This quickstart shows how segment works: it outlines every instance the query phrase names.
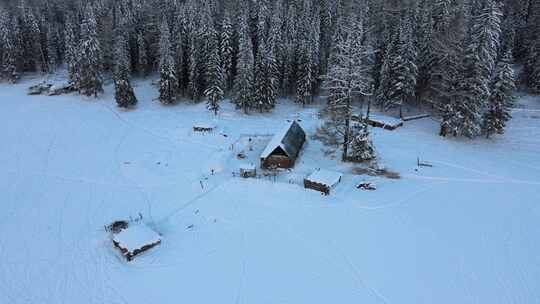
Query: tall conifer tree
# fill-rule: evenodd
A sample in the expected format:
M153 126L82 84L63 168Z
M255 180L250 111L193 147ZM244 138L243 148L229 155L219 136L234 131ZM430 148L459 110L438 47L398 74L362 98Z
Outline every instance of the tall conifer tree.
M159 53L160 53L159 70L160 79L159 84L159 101L164 105L172 104L176 102L178 86L175 64L172 53L173 53L170 38L170 30L167 21L164 19L161 24L160 28Z

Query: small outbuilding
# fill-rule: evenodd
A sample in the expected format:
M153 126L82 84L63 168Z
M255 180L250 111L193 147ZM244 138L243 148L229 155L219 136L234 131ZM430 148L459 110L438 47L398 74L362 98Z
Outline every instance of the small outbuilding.
M304 131L297 121L291 121L283 130L276 134L273 137L263 152L260 157L261 161L261 167L265 169L278 168L290 168L294 167L295 162L306 140L306 135Z
M130 261L136 256L160 244L161 242L161 236L144 224L136 224L128 227L113 235L112 241L114 246L118 249L127 260Z
M403 126L403 120L401 119L383 115L374 114L370 114L369 118L367 119L367 123L371 126L384 129L387 130L391 130L391 131Z
M373 127L380 128L387 130L391 130L391 131L403 126L405 120L384 115L376 114L371 113L367 119L363 116L353 115L352 120L360 123L364 122Z
M256 166L252 164L242 164L239 169L240 172L240 176L244 178L249 178L256 177L257 175L257 173Z
M206 123L198 123L193 126L193 131L196 132L213 132L215 128L215 125L210 124Z
M317 170L308 177L304 179L304 187L307 189L311 189L322 192L326 195L330 195L330 190L340 183L342 178L342 174L341 173L324 170Z
M40 84L33 85L28 88L28 95L39 95L48 92L49 90L52 86L52 84L42 83L38 83Z

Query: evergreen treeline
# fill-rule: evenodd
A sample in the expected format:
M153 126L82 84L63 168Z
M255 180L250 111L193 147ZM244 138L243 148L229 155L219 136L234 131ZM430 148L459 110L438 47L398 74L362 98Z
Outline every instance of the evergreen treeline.
M61 65L67 68L70 83L82 94L95 96L102 91L103 75L113 75L118 104L126 108L137 103L129 79L133 75L144 76L159 72L159 100L164 104L174 104L179 96L207 101L209 110L218 113L220 101L227 95L243 112L272 110L278 96L285 96L303 105L313 102L315 96L328 96L329 111L335 110L333 121L343 121L349 130L351 104L368 101L384 109L400 109L404 105L425 106L442 117L440 134L471 137L502 133L509 115L515 79L510 65L516 62L524 65L521 81L533 92L540 93L540 0L47 0L0 0L0 77L6 81L15 81L24 72L53 72ZM359 139L346 131L344 144L355 142L356 146L366 142Z

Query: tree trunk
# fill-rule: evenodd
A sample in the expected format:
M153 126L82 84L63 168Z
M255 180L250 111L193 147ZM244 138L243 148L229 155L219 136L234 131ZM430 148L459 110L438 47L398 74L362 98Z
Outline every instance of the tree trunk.
M347 111L345 123L345 131L343 144L343 148L342 161L345 162L348 160L348 149L350 130L351 111L350 106L350 98L351 97L347 98Z
M348 117L346 120L346 129L344 137L343 146L342 162L346 162L348 158L348 148L349 138L350 120Z
M371 98L369 98L367 107L366 120L368 120L370 115L371 107Z
M445 126L441 126L439 134L442 137L446 137L448 134L448 132Z

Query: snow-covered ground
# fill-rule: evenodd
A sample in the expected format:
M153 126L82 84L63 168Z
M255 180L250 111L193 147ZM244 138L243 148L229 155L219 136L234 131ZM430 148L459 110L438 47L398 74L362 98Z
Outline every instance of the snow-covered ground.
M217 119L203 105L183 104L166 108L153 101L157 91L147 82L137 82L138 109L127 112L116 109L110 85L99 100L74 95L53 97L25 95L29 81L14 86L0 85L0 303L111 303L297 303L380 303L385 304L454 303L540 303L540 98L521 97L506 135L494 139L473 141L438 138L437 123L429 119L408 122L397 131L372 130L381 163L402 176L398 181L353 175L350 165L339 164L339 156L325 155L319 142L309 138L294 170L277 178L241 179L231 174L246 162L256 162L267 141L291 119L299 119L310 137L318 124L318 106L304 108L281 103L273 114L242 115L227 104ZM162 244L128 263L114 250L103 227L118 219L136 218L140 212L148 225L162 234ZM317 168L345 173L341 182L328 197L300 187L302 179ZM192 126L202 123L218 126L214 133L194 134ZM360 191L354 185L367 179L377 182L377 191ZM417 158L435 165L431 168L416 168ZM237 160L237 153L244 153L248 159Z

